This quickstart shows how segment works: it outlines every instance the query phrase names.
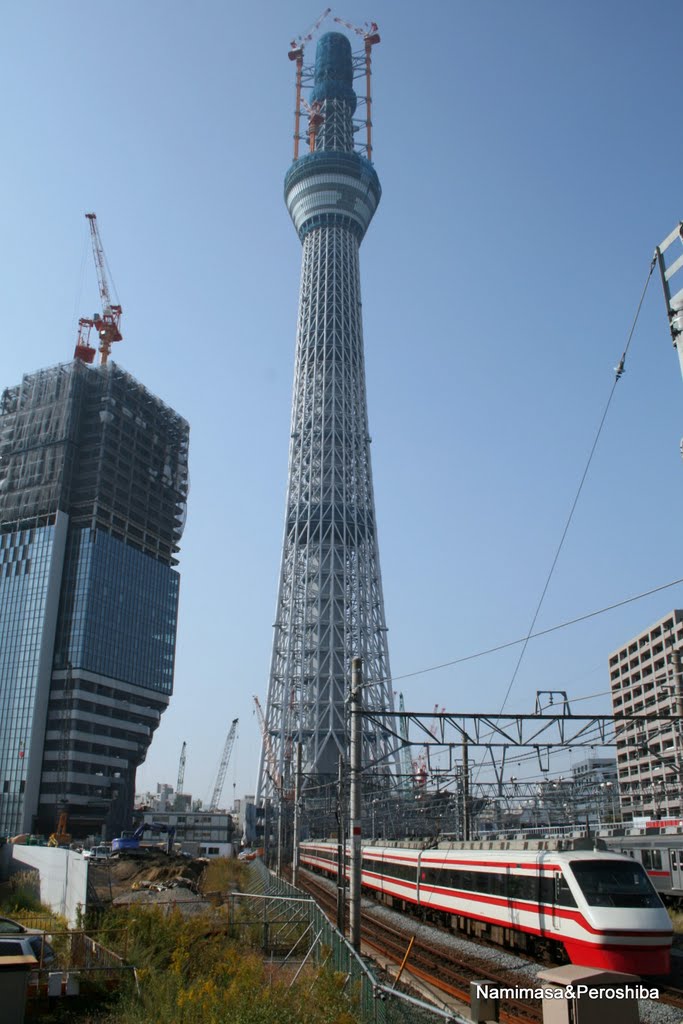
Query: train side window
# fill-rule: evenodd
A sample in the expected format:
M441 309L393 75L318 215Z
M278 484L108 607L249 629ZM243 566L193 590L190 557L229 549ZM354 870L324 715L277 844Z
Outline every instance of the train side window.
M670 850L670 862L671 870L677 870L678 866L677 850Z
M648 849L642 851L642 865L647 870L661 870L662 864L660 850L652 850Z
M562 906L576 906L576 902L573 895L563 874L559 872L555 874L555 904Z

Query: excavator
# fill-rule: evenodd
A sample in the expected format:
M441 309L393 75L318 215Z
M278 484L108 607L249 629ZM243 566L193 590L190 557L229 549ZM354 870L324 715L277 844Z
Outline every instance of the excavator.
M72 841L72 835L67 832L68 820L68 811L63 805L60 809L56 831L50 835L47 845L50 847L68 847Z
M173 842L176 830L174 826L170 826L159 822L150 822L141 824L135 831L129 832L124 831L121 836L112 840L112 856L119 855L135 855L141 852L141 841L145 833L149 831L155 834L167 833L166 852L169 856L173 851Z

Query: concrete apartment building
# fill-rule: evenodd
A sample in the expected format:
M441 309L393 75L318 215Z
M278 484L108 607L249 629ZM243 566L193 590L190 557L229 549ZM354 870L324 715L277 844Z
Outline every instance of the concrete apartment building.
M613 711L616 720L623 714L678 715L678 721L616 724L618 780L622 813L625 819L644 817L661 820L680 817L683 813L682 782L683 760L683 735L681 717L683 713L683 693L681 671L681 654L683 650L683 610L674 610L609 655L609 666Z

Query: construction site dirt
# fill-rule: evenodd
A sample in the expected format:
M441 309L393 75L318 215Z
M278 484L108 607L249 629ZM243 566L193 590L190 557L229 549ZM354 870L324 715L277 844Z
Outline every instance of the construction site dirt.
M206 859L192 859L187 857L169 856L159 851L151 851L140 857L121 857L91 863L89 870L89 885L99 906L123 906L132 904L161 905L182 905L183 912L198 913L206 910L209 895L202 892L201 880L208 863Z

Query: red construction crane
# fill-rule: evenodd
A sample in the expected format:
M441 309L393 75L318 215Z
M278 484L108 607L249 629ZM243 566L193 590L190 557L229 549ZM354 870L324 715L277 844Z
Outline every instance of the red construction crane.
M288 55L289 59L296 62L296 91L294 145L294 160L298 159L301 109L302 105L302 94L303 55L305 46L311 39L323 21L331 12L331 8L327 7L306 33L291 41ZM310 139L310 119L309 121L309 141Z
M119 324L123 308L117 304L113 304L111 300L106 270L106 262L95 213L85 213L88 220L102 308L102 314L94 314L92 318L80 318L77 341L74 357L88 363L94 362L95 351L88 341L91 327L96 327L99 339L100 364L106 365L111 349L112 343L122 340Z
M318 130L324 121L324 116L321 111L321 105L319 101L315 101L310 106L307 101L302 97L301 102L308 115L308 124L309 148L311 152L315 152L316 137Z
M376 22L366 23L362 29L338 17L333 17L334 21L350 30L363 39L365 52L366 100L367 157L371 161L372 155L371 80L371 53L372 47L381 41Z

